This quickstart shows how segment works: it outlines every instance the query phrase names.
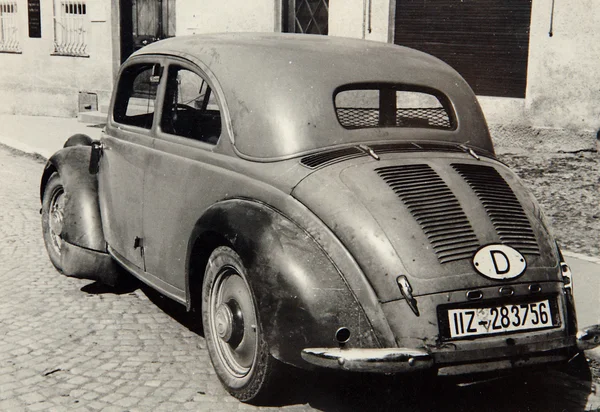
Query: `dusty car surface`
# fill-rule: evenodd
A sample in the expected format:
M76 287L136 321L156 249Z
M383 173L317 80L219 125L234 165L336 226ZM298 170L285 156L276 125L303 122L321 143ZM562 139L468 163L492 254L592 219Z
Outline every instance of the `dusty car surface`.
M374 42L304 35L262 34L224 34L173 38L150 45L133 54L121 68L101 141L75 134L47 163L41 182L43 235L51 261L63 274L100 280L113 285L118 279L120 266L150 286L192 310L201 312L207 347L218 377L231 394L245 402L267 396L282 364L308 369L319 367L351 371L408 374L426 370L441 376L475 377L482 373L562 363L598 342L598 328L577 332L571 275L534 199L509 169L496 159L484 116L470 87L452 68L432 56L411 49Z

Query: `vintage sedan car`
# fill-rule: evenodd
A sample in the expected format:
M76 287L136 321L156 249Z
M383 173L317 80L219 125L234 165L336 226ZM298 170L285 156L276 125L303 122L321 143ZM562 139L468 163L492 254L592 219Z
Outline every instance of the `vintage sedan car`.
M116 283L120 266L147 284L190 309L201 312L206 342L216 373L229 393L246 402L267 395L282 363L306 369L321 367L350 371L407 374L426 371L443 376L464 376L566 362L576 353L598 342L598 329L577 332L571 274L535 200L512 171L496 159L485 119L472 90L456 71L428 54L394 45L319 36L272 34L225 34L173 38L147 46L130 57L121 68L101 141L76 134L48 161L41 182L43 235L51 261L63 274Z

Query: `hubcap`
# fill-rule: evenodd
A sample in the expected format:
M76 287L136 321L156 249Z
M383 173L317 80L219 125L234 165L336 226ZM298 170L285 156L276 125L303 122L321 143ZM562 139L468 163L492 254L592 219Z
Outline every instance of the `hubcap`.
M211 331L215 341L216 351L220 361L230 374L237 377L243 377L249 373L256 358L258 347L258 339L256 331L257 319L250 290L244 279L235 268L228 266L223 268L216 278L212 288L210 298L209 319Z
M62 243L61 234L63 229L65 200L64 191L61 187L54 191L51 200L49 210L49 230L53 248L60 256Z
M232 335L233 323L233 316L231 311L229 307L225 304L221 304L218 308L215 315L215 324L218 336L225 342L229 342Z

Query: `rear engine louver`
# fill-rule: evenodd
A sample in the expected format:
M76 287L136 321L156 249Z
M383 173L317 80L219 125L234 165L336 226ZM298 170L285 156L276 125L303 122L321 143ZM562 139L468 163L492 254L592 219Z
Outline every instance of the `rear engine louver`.
M493 167L467 164L452 164L453 168L459 173L470 186L481 201L491 220L500 238L501 242L514 248L524 254L540 254L539 247L530 223L520 203L509 185Z
M435 151L444 152L449 152L464 153L464 150L455 145L448 145L432 143L383 143L379 144L372 144L368 146L378 154L391 153L422 152L431 152Z
M479 243L470 223L457 199L442 179L430 166L423 164L384 167L374 169L394 191L407 207L412 215L421 226L440 262L444 263L472 257L479 247Z
M368 155L357 147L347 147L345 148L328 151L306 156L301 159L301 164L310 168L315 168L328 163L332 163L338 161Z

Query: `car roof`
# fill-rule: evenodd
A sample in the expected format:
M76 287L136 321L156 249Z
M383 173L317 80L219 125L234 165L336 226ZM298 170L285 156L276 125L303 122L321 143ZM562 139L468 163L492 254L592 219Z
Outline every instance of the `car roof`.
M283 158L307 153L320 148L352 143L395 140L412 141L435 140L469 144L493 152L488 130L474 94L459 74L443 61L425 53L404 47L378 42L327 36L273 33L224 33L176 37L157 42L140 49L133 56L159 54L178 56L191 61L208 73L221 89L230 115L236 150L249 157L268 159ZM338 122L333 102L334 91L341 86L356 83L374 83L391 82L436 89L448 97L456 114L457 126L453 131L409 128L345 129Z

